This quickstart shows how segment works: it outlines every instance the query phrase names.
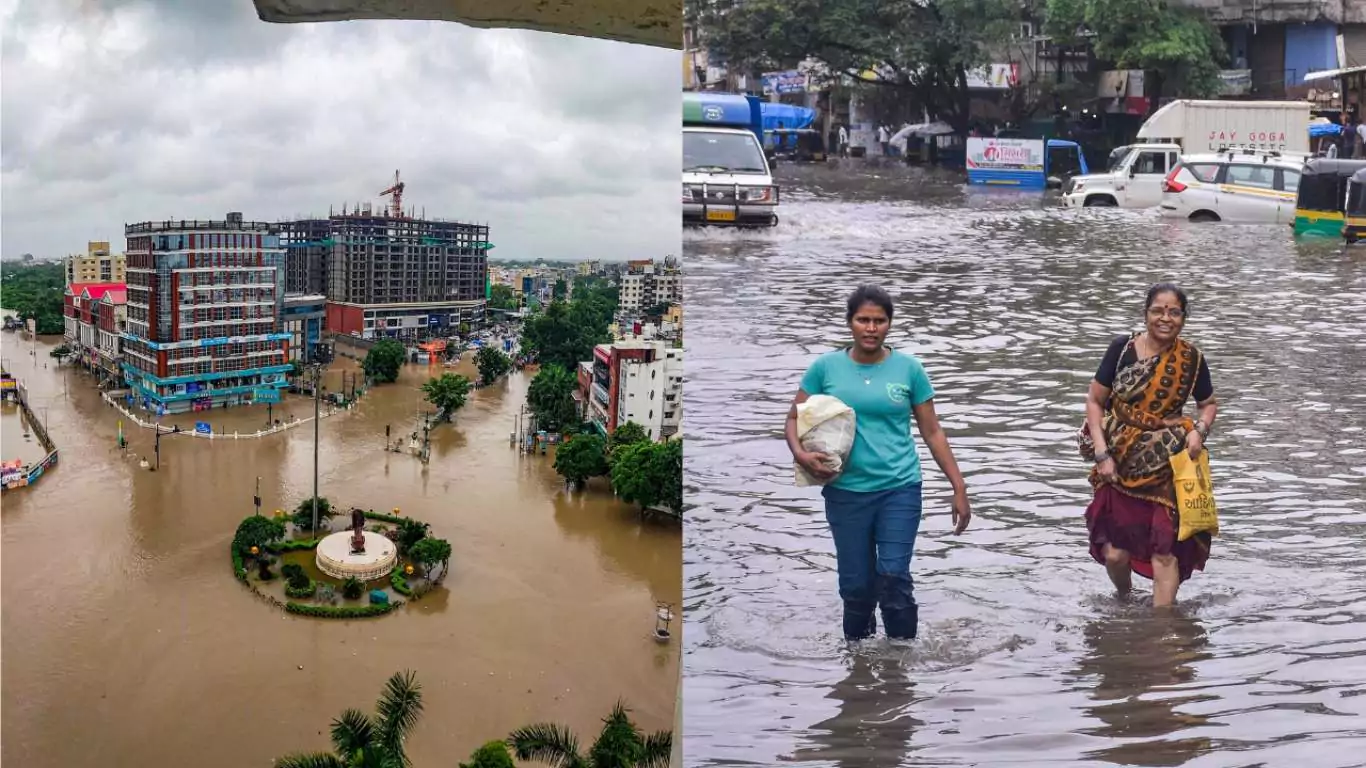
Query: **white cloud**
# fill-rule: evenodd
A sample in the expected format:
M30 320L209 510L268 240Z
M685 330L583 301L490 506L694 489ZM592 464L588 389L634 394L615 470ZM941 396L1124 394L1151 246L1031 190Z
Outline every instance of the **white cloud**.
M450 23L389 21L278 25L258 21L250 0L106 2L11 0L0 6L3 52L0 58L0 250L7 259L29 252L43 258L83 250L86 240L109 240L121 247L123 223L166 218L212 218L235 210L254 220L276 220L364 201L382 204L379 194L399 168L407 185L404 201L430 216L489 223L496 256L523 258L639 258L678 253L679 64L677 52L607 41L511 30L477 30Z

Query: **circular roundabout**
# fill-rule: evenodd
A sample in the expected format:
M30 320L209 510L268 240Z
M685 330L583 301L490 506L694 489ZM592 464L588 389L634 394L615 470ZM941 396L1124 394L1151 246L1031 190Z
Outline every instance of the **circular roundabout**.
M315 561L319 570L332 577L343 580L351 578L366 582L388 576L397 564L397 548L394 542L385 536L372 531L363 531L364 546L358 553L353 545L354 535L350 532L333 533L322 539L317 545Z

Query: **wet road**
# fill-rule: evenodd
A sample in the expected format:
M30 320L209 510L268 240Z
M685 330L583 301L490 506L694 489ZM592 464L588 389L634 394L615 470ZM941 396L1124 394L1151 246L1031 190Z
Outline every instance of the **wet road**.
M1366 567L1360 556L1366 517L1366 250L1294 243L1286 227L1191 226L1132 211L1065 211L1035 195L965 191L956 181L896 167L861 171L787 166L784 177L783 224L770 233L687 233L688 278L689 525L685 535L685 744L688 766L808 764L830 766L1358 766L1366 764ZM967 478L976 515L968 534L950 537L949 489L926 451L926 514L912 567L921 609L921 636L909 650L878 643L852 654L843 647L832 546L817 489L796 489L780 429L800 376L813 357L846 339L842 302L858 282L880 282L898 299L891 343L921 355L938 391L937 407ZM1083 516L1090 492L1072 435L1083 416L1084 391L1112 335L1139 327L1143 290L1158 279L1177 279L1193 299L1186 332L1209 356L1222 406L1210 447L1223 529L1207 569L1182 588L1180 615L1154 621L1146 581L1134 606L1117 603L1103 571L1087 554Z
M231 577L227 547L238 521L251 512L254 482L260 476L265 511L292 506L311 492L312 426L253 441L163 438L161 472L138 470L135 455L152 456L152 431L126 427L132 449L127 460L114 449L118 415L101 401L86 377L72 373L67 397L57 371L38 368L6 350L7 361L34 391L34 405L49 407L52 434L61 449L61 464L33 488L5 495L3 517L3 763L37 768L124 765L264 766L287 752L327 749L329 721L350 706L370 712L387 676L413 668L425 690L425 714L408 746L418 767L454 765L481 744L534 721L564 722L587 739L620 696L644 729L673 727L678 648L653 642L654 600L680 600L680 534L677 526L647 525L600 487L568 498L547 457L520 457L507 443L528 382L524 376L475 392L453 425L434 431L432 463L426 471L412 456L382 453L385 423L409 430L422 403L416 387L427 369L410 366L400 384L375 388L353 411L322 420L321 491L337 503L419 516L454 547L446 588L390 617L335 623L288 616L254 598ZM255 431L266 414L242 409L212 413L215 429ZM341 375L333 372L326 385L339 388Z

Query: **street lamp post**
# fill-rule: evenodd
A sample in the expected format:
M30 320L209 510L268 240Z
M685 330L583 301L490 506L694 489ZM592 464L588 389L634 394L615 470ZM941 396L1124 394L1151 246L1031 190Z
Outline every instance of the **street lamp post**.
M315 536L318 532L319 520L318 496L319 490L319 450L320 394L320 385L322 366L320 362L314 362L313 367L314 378L313 385L314 403L315 407L314 418L313 473L312 522L313 520L312 530Z

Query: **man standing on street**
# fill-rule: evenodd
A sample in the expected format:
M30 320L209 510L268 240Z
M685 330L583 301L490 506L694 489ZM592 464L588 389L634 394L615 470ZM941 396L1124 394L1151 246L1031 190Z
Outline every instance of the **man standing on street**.
M838 129L838 142L839 156L842 158L848 157L849 139L849 135L846 126L841 123Z
M877 134L877 139L881 147L883 156L888 157L891 155L890 146L890 133L886 125L880 125Z

